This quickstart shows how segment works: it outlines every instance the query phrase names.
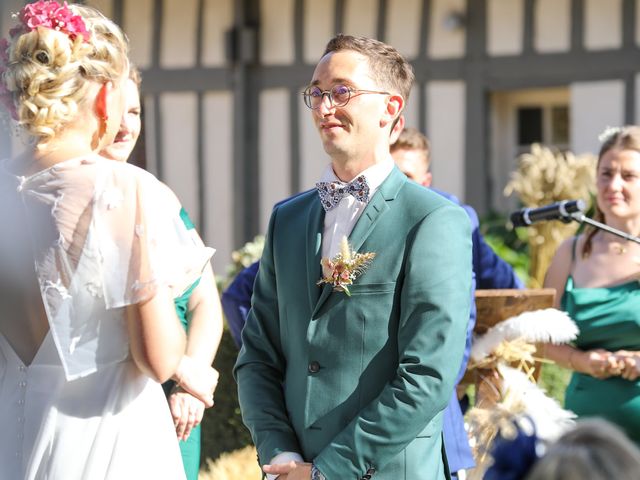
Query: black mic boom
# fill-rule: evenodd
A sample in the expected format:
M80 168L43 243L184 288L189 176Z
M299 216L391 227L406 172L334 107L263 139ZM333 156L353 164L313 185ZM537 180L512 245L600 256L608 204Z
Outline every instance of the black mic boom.
M582 212L585 210L585 204L583 200L566 200L537 208L527 208L511 213L510 220L514 227L528 226L535 222L547 220L562 220L567 222L571 220L571 213Z

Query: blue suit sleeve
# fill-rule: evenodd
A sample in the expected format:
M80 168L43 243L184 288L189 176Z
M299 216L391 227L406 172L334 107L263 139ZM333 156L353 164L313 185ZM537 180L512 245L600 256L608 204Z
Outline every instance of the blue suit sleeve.
M247 318L251 305L251 299L253 291L253 287L259 266L259 262L255 262L241 271L223 293L221 299L222 307L235 343L240 348L242 345L241 333Z
M510 265L499 257L487 243L480 232L478 216L474 209L467 205L462 206L469 216L472 224L473 258L473 268L476 278L476 289L519 289L524 288L524 284L515 273Z

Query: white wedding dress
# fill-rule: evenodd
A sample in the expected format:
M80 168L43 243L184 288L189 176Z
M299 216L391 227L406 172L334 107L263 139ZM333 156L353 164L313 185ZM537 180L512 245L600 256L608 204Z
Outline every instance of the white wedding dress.
M26 178L11 174L6 160L0 169L0 273L1 306L0 325L0 480L184 479L184 473L175 431L161 386L140 372L131 359L123 307L152 297L158 284L170 285L177 296L198 277L213 251L195 244L168 200L164 188L154 177L138 168L97 157L72 159ZM30 338L22 319L34 304L45 308L49 329L34 358L25 364L14 350L10 339ZM23 295L33 289L40 294L25 303Z

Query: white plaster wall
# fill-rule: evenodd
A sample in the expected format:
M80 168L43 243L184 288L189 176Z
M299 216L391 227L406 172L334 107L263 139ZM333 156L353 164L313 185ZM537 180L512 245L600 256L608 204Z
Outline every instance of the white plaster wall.
M393 46L404 56L409 59L417 57L419 52L420 34L420 30L422 14L422 0L389 0L387 6L387 14L385 18L385 29L386 35L385 42Z
M273 205L277 202L291 195L291 171L290 138L289 91L285 89L269 89L261 92L260 97L259 141L258 145L260 181L260 232L266 232Z
M346 0L346 4L343 28L343 33L353 35L360 35L368 37L376 37L376 29L378 6L378 0Z
M260 34L260 53L262 62L267 65L278 64L288 64L293 62L295 53L294 48L294 33L293 29L294 11L294 0L260 0L261 23Z
M447 16L453 13L459 13L466 14L466 0L432 0L431 18L429 27L428 50L428 56L435 59L446 58L458 58L463 57L465 53L466 31L464 27L456 29L447 28Z
M324 150L317 130L313 122L311 110L305 106L303 102L299 102L299 116L300 120L299 124L300 136L300 182L301 192L314 187L316 182L320 180L320 177L326 166L330 163L330 159Z
M325 0L321 1L313 0L305 0L304 5L304 25L303 36L304 40L303 53L304 59L306 63L313 64L317 63L320 58L329 39L334 36L334 32L333 28L334 24L335 0Z
M621 48L622 44L622 0L584 0L584 10L585 14L584 19L584 45L587 50L600 50Z
M542 53L566 52L570 49L571 25L571 0L537 0L534 5L534 39L533 41L535 50Z
M404 109L403 114L405 118L405 125L412 127L417 128L419 123L419 96L420 92L418 86L414 84L409 97L409 100Z
M113 18L113 0L87 0L85 3L88 5L93 7L97 9L104 15L109 18ZM23 1L22 4L27 3ZM61 3L63 2L58 2Z
M233 238L234 222L241 220L241 213L234 210L233 193L233 92L211 92L204 95L204 123L203 127L205 164L204 173L205 184L204 199L207 213L206 231L200 232L207 244L217 249L213 259L214 270L219 274L224 274L227 266L231 263L231 253L237 246L233 244Z
M163 170L163 180L176 194L194 222L199 218L199 209L197 189L198 182L197 151L198 140L197 133L197 97L195 93L166 93L160 96L161 119Z
M232 27L233 21L233 0L204 0L204 9L203 14L204 18L203 31L202 56L202 64L206 66L222 66L226 63L225 50L225 33Z
M433 81L426 86L427 104L427 120L428 130L427 134L431 143L432 159L431 170L433 174L433 186L455 195L464 202L465 190L465 176L464 172L465 160L465 97L466 89L463 81Z
M154 4L154 0L125 0L123 7L123 28L130 40L130 59L141 69L149 67L152 63L152 53L153 49L152 45Z
M163 0L163 12L160 48L160 63L163 68L188 68L196 65L196 35L198 18L197 17L197 0Z
M487 52L492 56L517 55L521 53L523 48L524 12L524 0L487 0Z
M620 80L612 80L610 81L586 82L575 83L571 85L571 150L577 154L588 152L597 154L599 147L598 137L606 127L623 125L624 119L624 107L625 101L624 82Z

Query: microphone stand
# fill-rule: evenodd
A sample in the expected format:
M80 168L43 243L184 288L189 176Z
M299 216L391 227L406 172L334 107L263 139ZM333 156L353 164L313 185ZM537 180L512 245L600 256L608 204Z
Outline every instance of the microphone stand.
M573 220L579 223L585 223L594 227L612 234L622 238L626 240L634 242L640 244L640 238L626 233L622 231L618 230L607 225L596 221L590 218L585 216L582 212L575 212L575 213L564 216L561 219L564 223L568 223Z

